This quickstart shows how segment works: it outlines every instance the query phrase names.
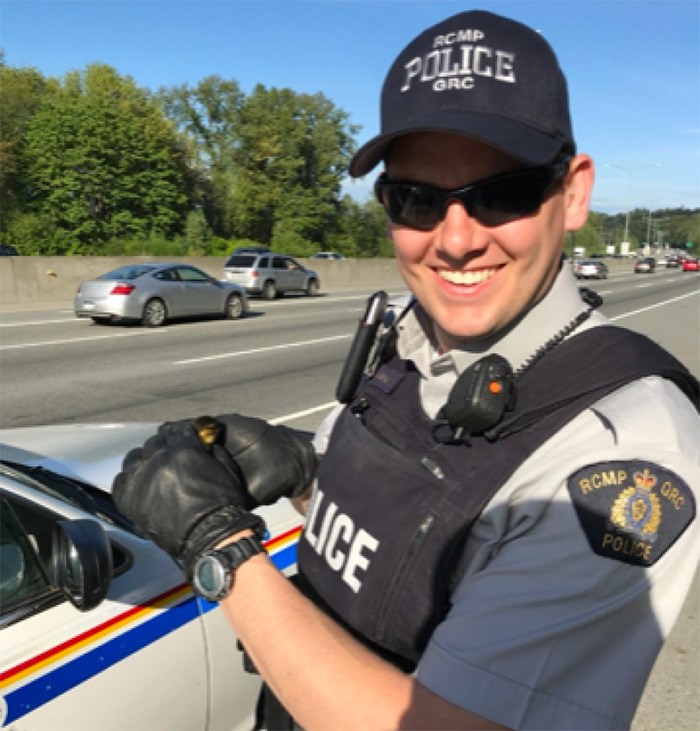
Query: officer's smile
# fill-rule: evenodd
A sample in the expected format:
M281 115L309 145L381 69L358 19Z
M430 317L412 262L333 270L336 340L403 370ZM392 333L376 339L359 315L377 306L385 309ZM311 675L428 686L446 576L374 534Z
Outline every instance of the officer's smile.
M451 284L463 286L472 286L477 285L488 280L496 273L497 269L496 267L474 270L458 271L443 269L436 270L439 277Z

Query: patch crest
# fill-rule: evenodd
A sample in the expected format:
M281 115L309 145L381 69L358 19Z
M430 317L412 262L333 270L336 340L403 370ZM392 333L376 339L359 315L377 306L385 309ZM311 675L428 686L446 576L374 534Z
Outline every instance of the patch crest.
M598 555L635 565L647 567L654 564L682 534L695 517L695 499L688 485L675 473L652 463L637 460L600 463L583 468L570 477L567 486L580 523L592 550Z

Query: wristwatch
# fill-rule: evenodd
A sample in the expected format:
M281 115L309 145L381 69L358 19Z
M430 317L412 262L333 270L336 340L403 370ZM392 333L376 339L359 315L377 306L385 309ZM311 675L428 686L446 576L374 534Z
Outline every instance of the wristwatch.
M247 536L218 550L210 550L204 553L196 562L194 566L192 583L196 592L207 600L214 602L224 599L230 591L233 580L233 571L250 558L257 554L265 552L265 548L257 536Z

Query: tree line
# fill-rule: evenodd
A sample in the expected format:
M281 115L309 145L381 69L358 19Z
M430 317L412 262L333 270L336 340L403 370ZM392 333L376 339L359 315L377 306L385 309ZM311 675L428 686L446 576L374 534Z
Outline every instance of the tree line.
M335 250L349 257L392 256L383 210L372 197L361 203L341 192L360 129L322 93L306 94L259 84L246 95L235 80L212 75L191 86L186 84L149 91L106 64L90 64L61 78L45 77L37 69L10 67L0 55L0 238L26 255L223 255L238 244L265 244L278 251L304 257L320 250ZM699 239L700 209L653 212L638 211L630 217L629 230L633 246L644 241L648 219L664 219L665 244L679 244ZM585 245L589 253L604 253L606 244L623 233L620 217L593 213L585 229L567 238L567 247Z
M655 250L668 249L684 251L697 257L700 241L700 209L679 208L653 210L637 208L628 212L611 215L591 211L586 227L580 231L567 233L566 250L569 255L575 246L583 246L588 254L606 254L610 248L614 248L614 253L621 254L621 243L627 238L630 252L644 251L648 253Z
M245 95L236 81L210 75L192 87L186 84L151 92L105 64L91 64L60 79L45 77L34 68L15 68L0 64L0 236L23 254L181 254L222 255L235 243L255 243L304 257L322 249L334 249L348 256L390 256L384 213L376 201L359 204L340 190L356 145L357 128L349 122L348 114L320 93L311 95L259 85Z

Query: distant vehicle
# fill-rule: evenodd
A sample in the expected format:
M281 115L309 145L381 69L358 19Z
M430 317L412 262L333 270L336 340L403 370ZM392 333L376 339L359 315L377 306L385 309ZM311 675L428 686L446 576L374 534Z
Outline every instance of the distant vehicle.
M600 279L607 279L608 273L608 269L605 263L598 259L589 259L576 262L573 270L577 279L587 279L591 278Z
M311 296L318 295L320 288L320 281L317 273L304 267L294 259L286 255L270 253L266 254L245 253L231 255L224 266L224 275L227 281L243 287L248 294L260 295L268 300L277 298L288 292L299 291Z
M18 256L19 254L15 247L7 244L0 244L0 256Z
M635 263L634 268L634 273L654 273L656 266L656 260L652 257L645 257L640 259Z
M94 280L82 282L77 290L74 301L74 311L77 318L91 318L96 324L106 324L122 321L140 321L144 326L153 327L164 325L168 319L210 315L219 315L231 319L239 319L248 311L249 307L245 290L234 283L217 280L201 270L190 265L174 263L144 263L127 265L106 273Z
M690 271L699 272L699 263L697 259L692 259L688 258L683 260L682 271Z
M9 429L0 431L0 629L2 634L0 725L4 729L71 731L79 727L90 731L220 729L246 731L255 725L255 705L260 685L259 676L246 672L233 635L218 606L194 595L180 566L152 542L135 532L131 523L115 509L109 489L125 454L154 434L158 424L134 423L130 424L74 424ZM266 521L269 537L265 544L272 561L285 573L294 573L300 517L285 499L272 506L257 509Z
M673 256L667 256L665 262L666 260L666 268L679 268L681 264L681 260L677 257Z
M311 259L339 260L345 260L346 257L337 252L327 251L322 252L318 252L312 255Z

